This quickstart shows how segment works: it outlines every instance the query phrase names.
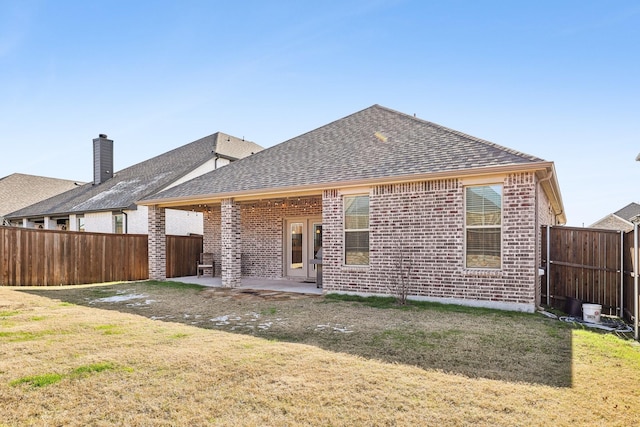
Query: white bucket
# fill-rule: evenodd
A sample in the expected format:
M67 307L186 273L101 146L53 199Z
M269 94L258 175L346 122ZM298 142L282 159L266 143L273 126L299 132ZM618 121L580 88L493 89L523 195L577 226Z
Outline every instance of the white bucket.
M594 323L600 323L600 318L602 306L599 304L592 304L584 303L583 305L582 303L583 319L585 322Z

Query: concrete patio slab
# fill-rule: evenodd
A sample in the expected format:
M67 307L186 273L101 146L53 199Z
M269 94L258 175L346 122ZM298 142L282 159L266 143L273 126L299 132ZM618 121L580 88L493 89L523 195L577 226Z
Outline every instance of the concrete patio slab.
M322 289L316 287L316 284L289 279L244 278L242 278L239 288L244 289L267 290L286 292L313 294L322 295ZM178 277L167 279L167 281L171 281L194 284L211 287L222 287L222 282L220 277L202 276L186 276L184 277Z

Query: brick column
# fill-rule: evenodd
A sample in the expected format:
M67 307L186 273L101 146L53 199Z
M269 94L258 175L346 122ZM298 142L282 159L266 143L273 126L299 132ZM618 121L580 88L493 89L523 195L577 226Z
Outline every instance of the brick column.
M165 220L165 209L157 206L148 206L148 247L149 279L156 280L166 280L166 243Z
M240 205L236 203L233 199L223 199L221 207L221 275L223 287L236 287L240 285L241 277L241 262Z

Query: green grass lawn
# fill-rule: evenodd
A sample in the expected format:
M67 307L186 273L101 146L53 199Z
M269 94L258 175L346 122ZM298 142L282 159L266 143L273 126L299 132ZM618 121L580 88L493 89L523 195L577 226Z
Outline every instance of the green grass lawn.
M635 342L595 331L578 329L535 315L427 304L399 307L384 299L316 298L274 301L256 299L240 300L194 288L161 288L148 282L129 290L157 299L157 309L129 304L96 306L90 302L110 292L92 289L93 296L72 298L69 294L47 289L36 295L0 288L0 425L274 425L489 425L493 426L566 425L634 426L640 418L640 348ZM224 314L249 314L270 328L240 328L238 324L217 326L209 317ZM152 320L148 310L163 312L172 304L192 310L172 319Z

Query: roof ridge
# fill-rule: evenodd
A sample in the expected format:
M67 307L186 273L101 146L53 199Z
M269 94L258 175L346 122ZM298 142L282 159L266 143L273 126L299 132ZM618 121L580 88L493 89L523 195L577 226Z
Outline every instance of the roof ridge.
M163 157L176 152L180 150L184 150L186 147L194 145L197 143L202 143L205 139L214 137L214 144L212 148L215 150L215 144L217 141L217 135L221 132L216 132L206 136L182 145L165 152L159 154L141 161L132 165L126 167L122 169L115 171L115 173L123 172L131 168L156 160L160 157Z

